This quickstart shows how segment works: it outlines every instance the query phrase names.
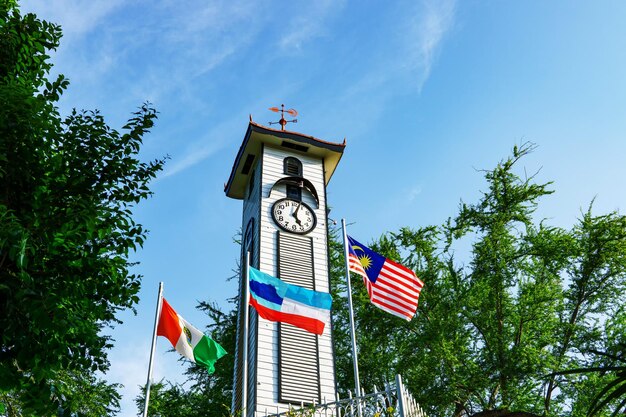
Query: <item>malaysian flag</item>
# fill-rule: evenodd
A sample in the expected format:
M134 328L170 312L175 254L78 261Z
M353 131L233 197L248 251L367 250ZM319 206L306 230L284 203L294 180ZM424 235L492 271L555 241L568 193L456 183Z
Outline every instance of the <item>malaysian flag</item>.
M380 255L354 239L348 236L349 252L349 270L362 276L371 302L382 310L410 321L416 312L420 292L424 284L413 271Z

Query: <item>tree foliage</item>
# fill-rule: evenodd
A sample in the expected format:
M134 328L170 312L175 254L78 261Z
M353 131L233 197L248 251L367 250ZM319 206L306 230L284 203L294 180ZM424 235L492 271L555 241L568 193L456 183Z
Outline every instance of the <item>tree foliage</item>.
M18 400L23 412L49 415L69 407L68 414L81 415L77 394L86 398L84 384L92 385L114 405L116 400L115 385L104 386L89 375L109 368L106 353L112 342L101 331L116 321L116 312L135 305L141 278L129 271L128 254L144 243L147 231L133 220L131 209L150 194L148 183L162 167L163 160L142 163L137 157L143 137L153 125L157 113L148 105L143 105L120 131L110 128L98 111L72 111L68 117L61 117L56 104L69 82L62 74L52 81L47 78L52 65L48 53L57 48L62 33L59 26L40 20L33 14L22 15L13 1L0 0L0 329L0 394Z
M53 415L73 417L97 417L113 415L119 411L121 397L117 391L121 385L108 383L86 372L58 372L54 378L54 389L49 390L50 402L58 405ZM9 417L30 416L32 411L29 407L25 407L21 393L14 390L0 393L0 415ZM80 393L80 395L65 395L68 393ZM56 387L64 387L57 391Z
M617 213L595 216L590 207L571 230L551 226L533 217L541 198L551 194L550 184L536 184L533 178L522 178L514 172L519 160L532 150L532 145L514 149L512 156L484 174L489 188L475 204L461 204L458 214L441 227L407 228L383 236L371 244L376 250L413 268L425 281L416 318L407 323L372 307L360 287L356 288L356 317L362 385L378 385L400 372L418 400L433 415L505 415L516 411L539 415L585 415L602 388L619 386L610 367L615 361L595 353L614 350L618 344L615 329L624 329L625 319L622 303L626 281L626 218ZM335 337L343 351L337 358L340 374L351 375L350 357L345 352L348 335L345 312L340 308L335 310ZM558 372L583 366L594 367L601 363L607 372L588 375ZM617 394L593 411L596 416L614 409L619 403ZM350 390L352 381L340 379L341 386Z

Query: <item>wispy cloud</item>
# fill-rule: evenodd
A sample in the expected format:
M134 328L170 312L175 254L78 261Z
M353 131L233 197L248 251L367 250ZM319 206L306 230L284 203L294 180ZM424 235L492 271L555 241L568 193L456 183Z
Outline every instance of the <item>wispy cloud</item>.
M164 11L169 14L168 24L161 33L163 44L177 61L178 66L189 76L194 77L207 73L221 64L228 58L238 52L242 52L248 46L263 22L263 14L255 15L254 8L248 6L248 2L239 0L235 1L196 2L195 7L187 7L181 8L179 3L169 4Z
M439 49L446 34L453 27L456 5L455 0L425 0L419 4L418 9L405 23L406 49L406 65L416 81L416 85L419 91L428 78Z
M171 0L127 2L120 0L97 2L84 0L52 1L34 0L25 7L25 11L33 11L43 18L61 25L64 35L59 49L53 56L57 71L70 75L72 84L81 84L90 92L91 96L100 99L110 96L118 101L141 102L148 98L155 102L173 93L185 92L196 78L211 72L248 47L266 20L264 11L255 16L255 9L243 0L205 2L198 0L192 0L184 7ZM123 90L114 90L121 81L130 80ZM101 89L108 83L108 92Z
M411 202L412 202L421 194L422 190L422 185L418 184L414 186L406 193L406 201L410 203Z
M360 93L376 90L393 95L397 93L396 89L389 89L389 84L396 82L405 90L407 85L406 80L414 80L409 84L420 90L429 77L434 63L447 33L453 28L456 6L455 0L425 0L413 4L400 6L392 14L390 18L396 25L396 31L392 34L387 32L388 39L384 44L386 48L371 51L373 59L365 63L369 69L361 73L359 78L345 89L344 93L351 97Z
M285 52L300 51L305 44L318 37L323 36L326 30L326 22L330 16L334 15L343 7L344 1L330 0L321 0L303 4L299 14L289 19L281 36L278 43L281 51Z
M120 9L125 3L121 0L111 0L106 2L81 0L53 1L33 0L24 3L22 7L24 12L33 12L43 19L61 25L63 36L59 48L53 55L53 60L61 73L70 68L75 69L72 73L72 79L92 77L94 79L116 65L116 53L114 48L109 48L107 44L100 43L97 48L93 46L87 51L77 54L76 50L83 50L81 45L85 38L99 31L108 19Z
M174 157L171 163L168 163L164 172L156 179L159 180L172 176L189 168L210 157L223 148L225 144L224 141L217 139L224 136L223 135L219 135L214 132L212 132L202 140L193 144L187 151L186 150L180 158Z
M27 12L33 12L51 22L61 24L63 30L64 38L63 42L67 43L71 43L76 39L97 28L104 19L114 11L125 3L121 0L111 0L104 2L98 1L76 0L54 0L50 1L36 0L25 2L22 8Z
M333 98L332 108L343 109L332 116L336 119L329 124L336 125L343 119L350 119L357 115L364 122L347 126L352 136L357 136L367 129L369 124L379 119L387 107L387 103L399 95L415 92L419 93L428 79L447 35L454 27L456 7L456 0L424 0L420 2L407 1L400 4L381 18L393 21L394 32L384 32L379 35L386 37L383 47L378 45L367 51L372 56L365 58L361 56L348 57L343 59L354 59L362 71L356 72L351 82L346 84Z

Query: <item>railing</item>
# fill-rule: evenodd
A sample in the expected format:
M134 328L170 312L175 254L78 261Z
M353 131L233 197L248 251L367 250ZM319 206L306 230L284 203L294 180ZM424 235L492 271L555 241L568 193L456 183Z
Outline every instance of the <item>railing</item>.
M263 414L257 412L257 415L265 417L428 417L403 384L400 375L397 375L395 385L386 384L385 389L380 391L375 388L373 393L354 397L349 392L349 398L343 399L337 401L308 406L303 406L279 413L271 414L267 411Z

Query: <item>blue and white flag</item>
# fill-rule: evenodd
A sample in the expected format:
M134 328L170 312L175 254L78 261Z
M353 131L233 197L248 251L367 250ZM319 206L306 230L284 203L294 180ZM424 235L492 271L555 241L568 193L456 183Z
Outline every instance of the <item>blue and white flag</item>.
M329 293L315 291L287 283L277 278L249 266L250 304L255 308L259 316L271 321L288 323L320 336L324 330L325 324L330 321L330 311L332 299Z

